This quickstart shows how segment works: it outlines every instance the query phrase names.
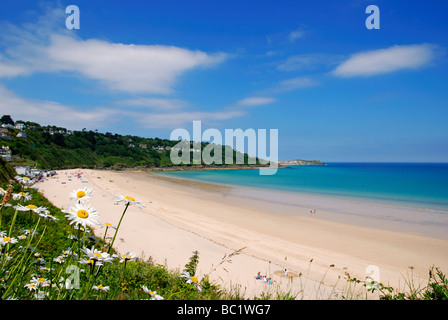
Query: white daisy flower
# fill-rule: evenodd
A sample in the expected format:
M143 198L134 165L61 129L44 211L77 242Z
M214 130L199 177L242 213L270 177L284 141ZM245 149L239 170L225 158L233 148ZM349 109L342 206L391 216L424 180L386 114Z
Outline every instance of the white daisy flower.
M5 245L9 243L13 244L18 242L18 240L14 238L10 238L10 237L5 236L0 238L0 243L1 245Z
M98 261L103 262L107 262L111 263L112 262L114 258L109 255L110 254L106 252L102 252L97 249L93 247L91 248L93 249L89 249L85 247L81 249L87 256L90 260Z
M71 220L70 224L74 224L83 226L85 228L87 225L92 226L99 224L99 215L97 211L92 207L87 204L76 203L74 206L70 206L68 210L63 210L64 213L67 213L66 217Z
M122 202L126 205L134 204L135 205L141 208L143 208L145 207L143 203L144 202L138 202L133 198L129 196L124 196L120 194L119 194L114 197L114 201L117 202Z
M102 263L97 261L97 260L90 259L86 259L82 258L77 261L81 264L84 264L92 266L102 266Z
M186 279L186 283L191 284L191 283L194 284L195 288L200 292L202 292L202 289L198 283L198 281L197 277L193 276L192 276L188 273L190 272L184 271L181 276L182 277Z
M0 196L4 196L6 194L6 190L4 190L4 189L0 187Z
M57 221L59 220L58 218L54 216L49 213L45 212L41 213L38 215L40 216L47 220Z
M103 227L116 229L117 227L111 224L112 223L105 222L103 223L99 224Z
M134 260L138 259L138 256L133 252L127 252L124 254L115 254L111 257L119 258L120 260L119 262L121 263L127 261Z
M30 204L29 204L25 206L18 204L19 205L12 207L15 209L19 211L30 211L40 214L44 212L50 212L44 207L37 207L36 205Z
M27 186L30 186L34 184L34 181L28 177L24 176L15 176L15 179L20 183Z
M149 290L146 286L142 286L143 291L151 296L151 300L164 300L164 298L157 294L157 292Z
M32 290L36 290L38 289L38 285L35 283L28 283L30 284L25 284L24 287L31 291Z
M82 202L84 202L90 199L93 195L93 191L91 188L85 187L84 188L76 189L72 191L69 195L69 199L72 200L74 200L79 203Z
M92 289L95 290L107 292L110 289L109 286L105 286L100 285L96 286L93 286Z
M64 256L59 256L55 258L54 257L53 261L58 263L60 264L64 263L65 259L64 261Z
M18 192L20 193L13 194L13 200L19 200L23 198L24 199L28 201L32 199L32 196L27 192Z
M35 284L39 287L46 287L50 285L50 281L44 278L40 277L39 278L33 277L30 282Z

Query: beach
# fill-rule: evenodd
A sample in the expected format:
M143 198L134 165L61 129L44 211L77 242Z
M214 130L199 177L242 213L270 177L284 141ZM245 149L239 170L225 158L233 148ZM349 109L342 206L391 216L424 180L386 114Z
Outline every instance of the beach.
M200 253L196 276L200 279L208 275L212 282L243 292L249 298L265 292L289 291L298 294L298 298L311 299L337 298L347 285L347 277L363 280L370 276L382 283L402 288L411 275L417 283L427 281L429 266L437 266L446 272L448 268L448 240L442 227L433 232L430 227L417 223L404 223L399 219L392 221L382 218L398 213L418 216L433 213L421 210L363 203L337 202L333 199L322 197L298 196L295 202L287 205L267 196L252 197L246 189L167 177L148 172L127 170L117 171L75 169L58 171L56 175L34 185L56 206L65 209L71 204L68 195L72 190L85 187L93 188L94 194L89 203L99 212L101 221L117 224L124 209L123 204L113 202L114 195L121 194L145 203L145 208L130 206L122 222L114 247L119 252L133 251L143 259L151 258L155 263L165 265L170 269L182 270L195 250ZM254 277L259 273L273 279L272 285ZM382 212L378 215L368 214L364 216L349 213L351 211ZM103 236L105 229L99 226L93 229L98 238ZM345 204L351 208L343 212L337 208ZM317 208L316 213L309 211Z

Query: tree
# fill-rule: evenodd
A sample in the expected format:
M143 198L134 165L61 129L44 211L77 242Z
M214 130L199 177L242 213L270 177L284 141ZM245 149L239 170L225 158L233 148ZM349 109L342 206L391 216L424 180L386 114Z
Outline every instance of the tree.
M9 124L14 125L14 122L10 115L3 115L0 120L1 123L4 124Z

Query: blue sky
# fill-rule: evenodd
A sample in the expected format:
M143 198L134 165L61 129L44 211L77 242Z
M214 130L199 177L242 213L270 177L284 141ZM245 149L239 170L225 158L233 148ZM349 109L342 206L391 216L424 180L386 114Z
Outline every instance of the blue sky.
M448 76L447 69L448 25L446 18L448 3L442 0L420 1L321 1L75 1L2 1L0 15L0 114L9 114L16 120L27 120L79 130L83 129L151 137L169 138L171 131L177 128L192 130L192 120L201 120L203 129L279 129L279 159L318 159L329 162L335 161L448 162ZM80 30L68 30L65 25L67 5L77 5L80 11ZM380 30L370 30L365 27L367 5L377 5L380 11Z

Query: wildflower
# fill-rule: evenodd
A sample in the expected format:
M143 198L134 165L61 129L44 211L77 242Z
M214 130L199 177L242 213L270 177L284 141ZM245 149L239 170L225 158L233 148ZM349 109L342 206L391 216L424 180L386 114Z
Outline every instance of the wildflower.
M133 198L128 196L124 196L120 194L116 195L114 198L115 203L116 202L122 202L126 205L134 204L135 205L141 208L144 208L143 202L138 202Z
M151 296L151 300L164 300L164 298L157 294L158 293L154 291L154 292L149 290L146 286L142 286L143 291Z
M32 290L36 290L38 289L38 285L35 283L28 283L30 284L25 284L24 287L31 291Z
M45 287L49 286L49 280L45 279L46 278L38 277L40 278L33 277L30 282L35 284L39 287Z
M184 271L181 276L181 277L185 278L186 282L187 283L189 284L193 283L196 289L200 292L202 292L202 288L199 286L197 277L193 276L192 276L188 273L190 272Z
M133 252L126 252L128 253L117 255L118 254L114 254L112 257L120 258L120 263L129 261L130 260L134 260L138 258L138 256Z
M18 242L18 240L14 238L10 238L10 237L5 236L1 238L0 239L0 243L1 245L5 245L10 243L13 244Z
M24 234L20 235L16 237L20 240L22 240L26 239L26 235Z
M30 186L34 184L34 181L29 178L30 177L22 176L15 176L15 179L20 183L27 186Z
M81 264L85 264L91 266L102 266L102 263L97 261L97 260L90 259L86 259L82 258L77 261Z
M13 200L21 200L22 198L26 200L27 201L31 200L32 198L32 196L27 192L18 192L20 193L13 194Z
M97 286L93 286L92 289L100 291L104 291L105 292L109 291L110 287L109 289L109 286L105 286L99 285Z
M7 191L0 187L0 196L4 196L5 195Z
M58 218L54 216L49 213L45 212L43 212L38 215L40 216L47 220L57 221L59 220Z
M69 248L67 249L62 251L62 255L65 257L68 257L72 255L75 257L77 257L77 256L76 252L73 252L71 248Z
M59 256L55 258L54 257L53 261L58 263L60 264L64 263L65 259L64 261L64 256Z
M87 225L92 226L99 223L99 215L97 211L92 207L87 204L81 204L77 203L73 206L70 206L68 210L65 210L62 212L67 213L66 217L71 220L70 224L74 224L81 225L85 228Z
M74 190L69 194L69 198L70 200L74 200L78 203L84 202L90 199L93 195L93 191L91 188L85 187L83 188Z
M90 260L103 262L107 262L111 263L112 262L114 258L109 255L110 254L106 252L102 252L97 249L93 247L91 248L93 249L89 249L85 247L82 250L87 256Z
M118 228L110 223L107 222L99 224L103 227L117 229L115 228Z
M53 271L55 270L54 268L44 267L42 266L38 268L42 271L51 272L49 271Z
M19 205L12 207L15 209L19 211L30 211L34 212L38 214L40 214L43 212L48 212L48 210L44 207L36 207L38 206L31 204L26 205L28 206L24 206L20 204L17 204Z

